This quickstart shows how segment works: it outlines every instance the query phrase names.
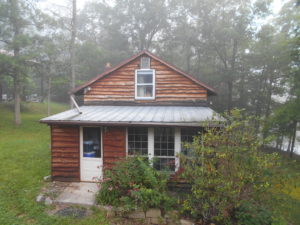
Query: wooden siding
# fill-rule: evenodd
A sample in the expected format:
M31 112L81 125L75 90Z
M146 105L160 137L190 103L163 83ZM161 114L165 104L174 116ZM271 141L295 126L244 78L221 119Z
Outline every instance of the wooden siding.
M84 102L88 104L92 102L111 101L141 102L158 102L181 101L192 101L207 100L207 90L181 74L175 71L156 60L151 58L151 69L155 69L156 80L155 100L135 100L135 70L141 68L139 67L140 61L140 57L128 64L122 67L101 79L90 85L91 89L84 96Z
M53 180L68 181L80 181L80 154L79 127L73 126L51 126L51 175Z
M109 127L104 129L103 130L103 161L104 169L111 168L115 163L117 161L121 159L126 157L126 128L116 127Z

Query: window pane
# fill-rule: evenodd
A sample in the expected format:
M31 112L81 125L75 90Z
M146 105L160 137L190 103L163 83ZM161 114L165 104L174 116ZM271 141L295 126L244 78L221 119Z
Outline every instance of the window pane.
M100 158L101 156L101 129L99 128L85 127L87 128L83 128L83 157L96 158Z
M153 97L153 85L138 85L137 88L137 97Z
M148 155L148 128L140 127L131 127L129 128L128 129L128 154L131 155Z
M144 84L144 83L148 84L152 84L153 82L153 75L151 74L139 75L138 73L137 79L137 83L140 84Z
M153 162L153 167L158 170L173 171L175 171L175 158L155 158Z
M174 155L175 157L174 140L174 129L172 128L155 128L154 133L154 150L155 156L170 156L171 153L173 157Z
M191 151L192 150L185 145L189 144L193 143L193 140L195 136L199 136L201 131L201 128L182 128L181 131L181 153L183 153L185 155L189 155L189 154Z

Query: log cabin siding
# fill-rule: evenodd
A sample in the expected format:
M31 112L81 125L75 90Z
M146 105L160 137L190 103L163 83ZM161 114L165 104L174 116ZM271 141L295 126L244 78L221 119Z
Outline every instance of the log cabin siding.
M92 102L111 101L140 102L158 102L181 101L192 101L207 100L207 90L186 77L182 75L156 60L151 58L151 69L155 69L155 86L156 84L155 93L155 100L135 100L135 70L140 68L140 56L138 58L118 69L114 71L110 74L102 78L90 85L91 90L84 94L84 103L89 104Z
M79 127L75 126L58 126L54 125L56 126L51 126L51 175L53 180L66 181L80 181L80 140Z
M126 128L122 127L108 127L103 129L103 165L104 169L108 169L112 168L115 163L116 162L121 159L126 157Z

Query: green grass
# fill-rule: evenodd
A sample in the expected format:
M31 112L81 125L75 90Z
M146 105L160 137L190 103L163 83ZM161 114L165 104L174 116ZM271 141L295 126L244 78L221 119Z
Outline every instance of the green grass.
M28 224L57 224L61 225L66 224L107 224L103 216L100 212L95 213L91 216L85 219L77 219L52 216L48 216L45 212L47 208L44 205L36 204L35 199L39 192L40 188L44 185L43 181L43 177L50 174L50 150L49 146L50 136L48 125L38 123L40 119L46 116L47 108L47 104L35 103L24 103L22 106L22 124L18 127L13 124L13 117L12 106L7 104L0 104L0 225ZM52 104L52 112L55 113L65 110L68 106L57 104Z

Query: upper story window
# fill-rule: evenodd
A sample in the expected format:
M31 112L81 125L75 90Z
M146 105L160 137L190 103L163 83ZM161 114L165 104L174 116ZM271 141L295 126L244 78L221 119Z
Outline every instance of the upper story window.
M138 99L154 99L155 97L155 71L151 69L138 69L140 70L136 70L135 79L135 98Z

